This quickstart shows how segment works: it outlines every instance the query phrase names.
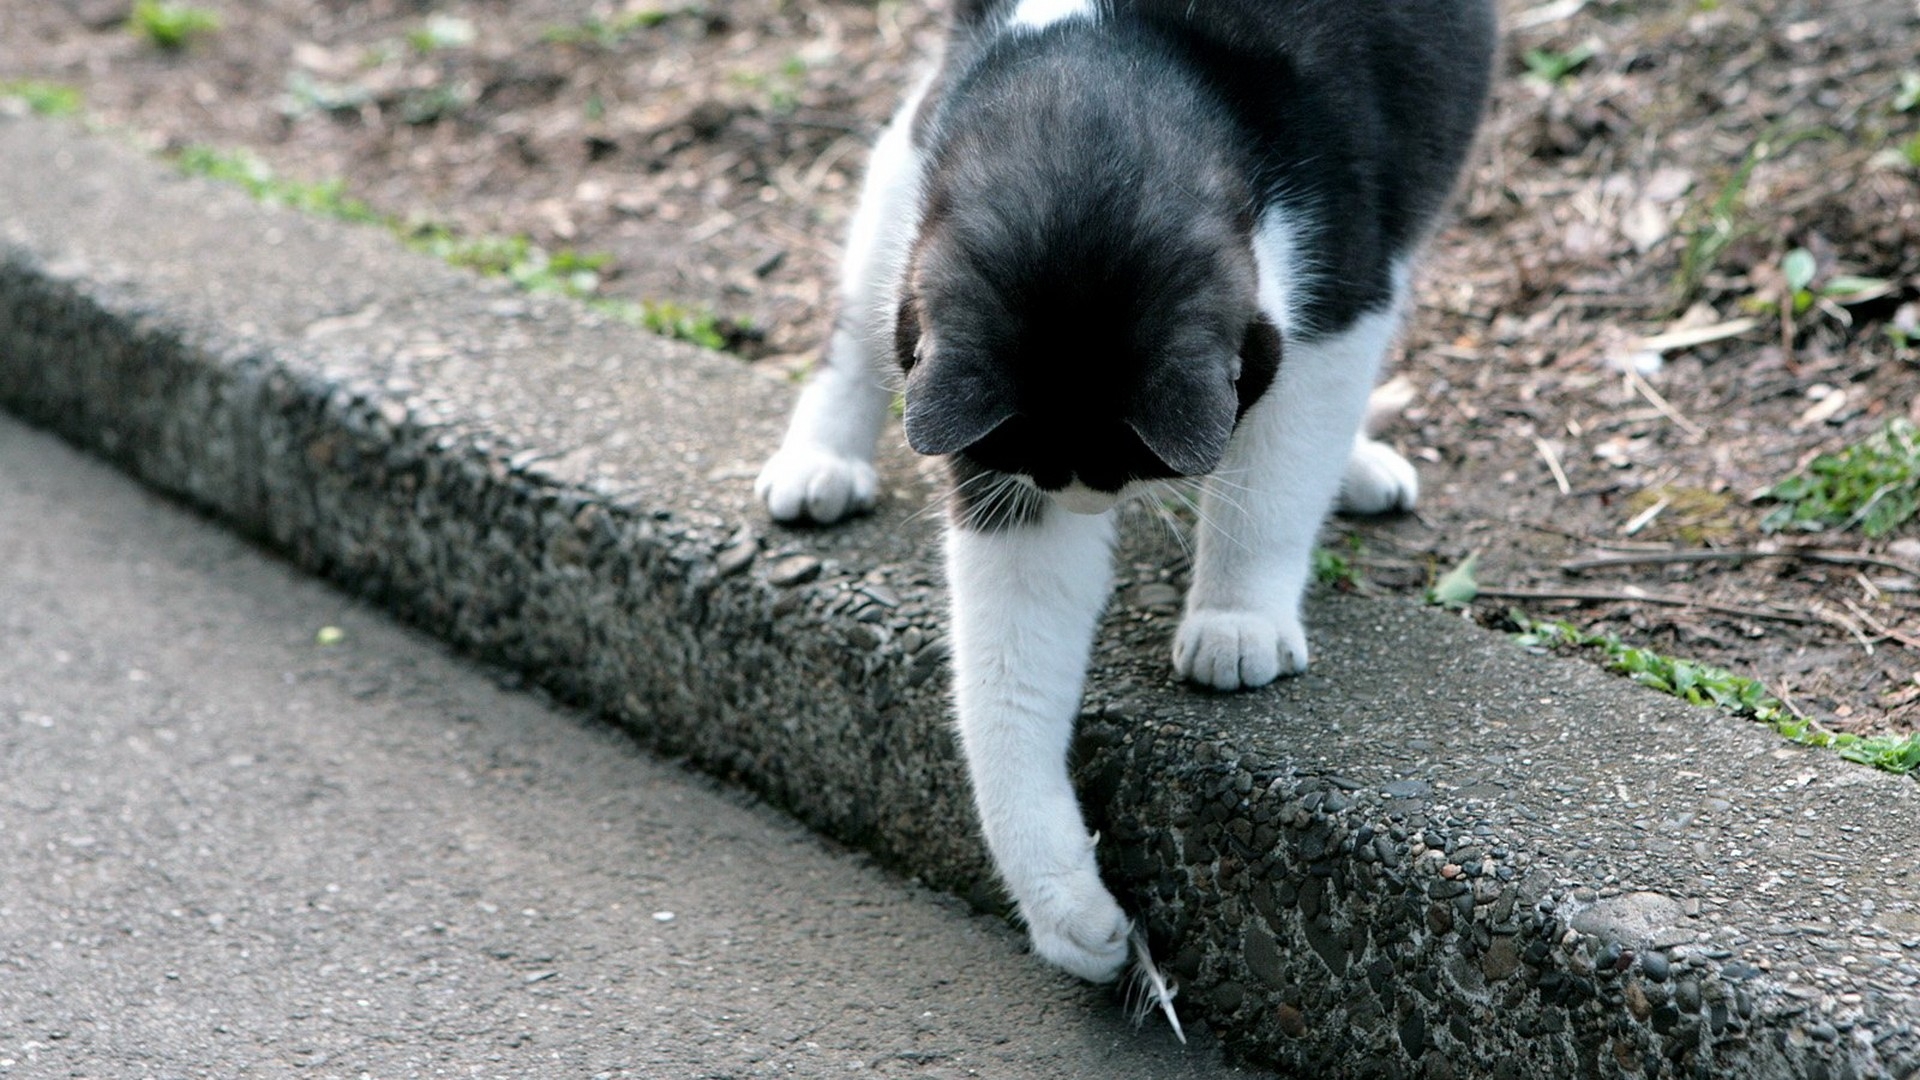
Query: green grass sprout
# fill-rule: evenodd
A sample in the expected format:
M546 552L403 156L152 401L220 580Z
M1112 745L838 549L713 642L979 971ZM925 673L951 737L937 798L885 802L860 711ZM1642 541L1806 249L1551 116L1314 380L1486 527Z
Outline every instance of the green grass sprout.
M16 99L24 103L27 109L38 116L59 117L77 114L82 109L82 96L78 89L62 84L37 80L24 79L20 80L0 80L0 99Z
M1479 586L1475 577L1479 556L1478 551L1470 554L1456 566L1444 574L1427 590L1426 599L1427 603L1454 610L1463 609L1472 603L1479 593Z
M1785 529L1816 531L1857 528L1868 537L1884 536L1920 514L1920 430L1911 422L1897 417L1857 444L1837 453L1818 456L1800 472L1766 489L1760 498L1782 504L1765 517L1761 526L1770 532Z
M237 185L259 201L339 220L382 225L409 246L451 265L506 279L530 293L558 293L584 302L596 312L646 330L717 351L726 351L752 336L751 324L704 309L663 300L637 302L598 295L605 274L613 265L612 254L569 249L548 250L524 235L465 234L441 223L410 221L382 214L346 194L344 181L304 182L279 177L260 158L243 151L225 151L196 144L175 155L175 163L183 172Z
M137 0L131 11L128 24L134 34L158 48L168 51L178 51L188 46L193 39L219 31L221 24L219 17L210 10L162 0Z
M1597 54L1599 46L1589 40L1564 51L1536 48L1527 49L1521 56L1527 70L1525 77L1541 85L1554 86L1566 81Z
M434 14L427 17L423 24L406 35L407 42L418 54L427 55L440 51L470 47L477 39L478 33L475 25L470 19L444 14Z
M578 23L551 26L542 32L541 39L549 43L613 48L632 35L654 28L675 17L701 15L705 11L697 5L670 9L664 8L633 11L606 18L591 16Z
M1920 769L1920 735L1865 735L1830 731L1795 713L1756 680L1715 667L1624 644L1614 635L1584 631L1564 621L1534 621L1518 611L1508 613L1522 646L1539 653L1565 649L1593 649L1605 654L1605 666L1641 684L1697 705L1716 707L1769 725L1783 737L1799 745L1833 749L1844 759L1905 776Z
M344 181L305 182L278 177L264 161L246 151L224 151L202 145L193 145L182 150L175 156L175 163L183 172L237 185L261 202L345 221L382 223L386 220L363 202L346 195Z
M1812 139L1828 140L1841 138L1836 132L1823 128L1809 128L1782 135L1775 126L1753 142L1735 170L1722 182L1710 204L1691 213L1679 270L1674 281L1675 309L1685 308L1719 264L1721 258L1735 241L1752 233L1754 227L1746 208L1746 192L1755 170L1764 162L1780 156L1799 143Z

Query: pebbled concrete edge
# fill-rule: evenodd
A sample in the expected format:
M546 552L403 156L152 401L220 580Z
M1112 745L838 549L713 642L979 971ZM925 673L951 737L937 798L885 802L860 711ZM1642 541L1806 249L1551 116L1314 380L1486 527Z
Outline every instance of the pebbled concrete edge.
M620 717L659 747L756 787L818 828L982 902L993 902L944 718L942 646L924 523L886 543L898 520L848 535L767 538L736 506L703 511L666 483L666 495L610 491L569 471L567 446L542 448L486 419L436 413L374 376L340 375L303 335L227 326L172 288L145 281L136 255L117 279L96 276L97 254L70 263L46 231L11 230L0 266L0 404L78 441L477 654L526 671L561 695ZM1775 981L1730 951L1660 941L1674 917L1654 900L1595 898L1554 865L1448 823L1473 803L1374 772L1353 779L1274 740L1241 699L1211 699L1166 689L1157 650L1120 630L1082 722L1080 773L1092 816L1107 835L1108 868L1187 984L1185 1001L1252 1059L1355 1076L1910 1076L1920 1073L1920 1016L1911 997L1858 999ZM342 240L341 233L188 184L178 212L212 201L228 234L280 230L304 258L378 259L398 268L393 281L423 280L420 311L392 316L470 322L499 299L379 241ZM1483 649L1476 636L1429 613L1364 603L1321 612L1321 620ZM659 343L629 342L644 364L687 366L749 411L781 397L719 362ZM118 180L163 203L184 186L153 167L43 131L32 141L126 175ZM204 245L197 274L245 283L249 268ZM1540 678L1525 657L1492 660L1494 678ZM565 305L533 303L540 319L591 323ZM862 543L891 558L868 571Z

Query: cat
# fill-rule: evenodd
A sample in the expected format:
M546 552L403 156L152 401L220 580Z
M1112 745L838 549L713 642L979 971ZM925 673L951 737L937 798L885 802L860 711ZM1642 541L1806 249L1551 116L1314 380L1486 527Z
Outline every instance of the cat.
M1368 396L1407 300L1411 264L1451 196L1485 105L1497 33L1487 0L957 0L942 60L907 97L874 147L844 256L839 312L820 369L801 393L784 440L755 483L773 519L833 523L876 502L875 445L903 380L905 438L916 452L945 457L951 476L946 549L957 726L984 837L1040 958L1093 982L1114 980L1128 961L1130 921L1102 881L1065 763L1097 623L1111 593L1115 506L1162 481L1203 477L1191 583L1171 650L1175 674L1223 692L1261 686L1308 664L1301 608L1316 533L1333 505L1368 513L1412 508L1419 480L1405 458L1359 431Z

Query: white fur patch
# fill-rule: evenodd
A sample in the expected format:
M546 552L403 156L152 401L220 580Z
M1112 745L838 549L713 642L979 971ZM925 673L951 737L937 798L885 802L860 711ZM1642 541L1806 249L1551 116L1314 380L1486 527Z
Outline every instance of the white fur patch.
M1118 504L1121 499L1121 494L1100 491L1075 481L1053 494L1053 498L1064 508L1076 514L1093 515L1104 513Z
M1394 270L1395 300L1384 310L1364 314L1343 332L1313 340L1288 341L1286 359L1267 393L1244 417L1222 465L1208 482L1186 611L1172 648L1175 669L1182 677L1223 690L1257 686L1305 668L1309 653L1300 614L1314 540L1346 473L1376 370L1398 326L1400 303L1406 292L1406 267ZM1267 315L1285 330L1301 280L1313 271L1297 262L1299 219L1289 214L1269 213L1254 241L1260 298ZM1402 492L1369 492L1399 502Z
M1091 0L1020 0L1009 18L1008 27L1035 30L1072 18L1094 19L1097 15L1096 4Z
M829 340L827 362L801 393L780 450L765 464L754 488L776 521L810 520L825 524L870 508L876 500L875 444L891 403L893 310L912 240L918 229L924 163L910 141L912 120L932 82L928 75L908 97L874 147L842 263L841 304L843 318Z
M1127 962L1129 921L1103 883L1065 763L1097 623L1111 589L1112 518L1071 514L1049 505L1038 522L995 533L949 527L947 565L952 604L953 684L959 730L983 833L1040 955L1053 964L1091 981L1112 981Z

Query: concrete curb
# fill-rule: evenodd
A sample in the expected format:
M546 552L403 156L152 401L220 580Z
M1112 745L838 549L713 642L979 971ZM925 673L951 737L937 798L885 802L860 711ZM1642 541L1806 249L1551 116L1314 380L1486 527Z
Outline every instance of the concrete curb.
M914 464L895 458L882 471L900 485L877 517L829 533L773 530L750 504L747 478L774 437L791 391L730 361L601 323L568 303L501 292L404 251L379 232L274 212L105 144L31 121L0 121L0 406L52 428L456 643L626 723L654 745L751 785L816 827L984 904L994 898L945 722L935 535ZM1267 692L1218 698L1171 685L1162 653L1174 619L1154 538L1133 539L1082 721L1080 778L1113 883L1183 982L1182 1006L1251 1059L1340 1076L1920 1076L1920 871L1912 839L1920 789L1646 692L1577 663L1535 658L1436 612L1349 599L1315 605L1316 670Z

